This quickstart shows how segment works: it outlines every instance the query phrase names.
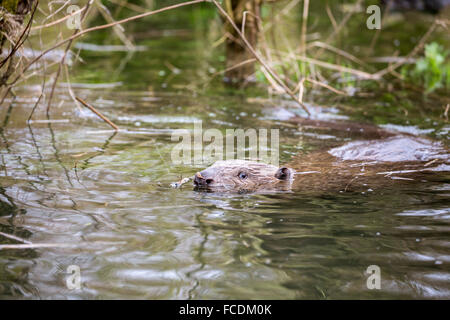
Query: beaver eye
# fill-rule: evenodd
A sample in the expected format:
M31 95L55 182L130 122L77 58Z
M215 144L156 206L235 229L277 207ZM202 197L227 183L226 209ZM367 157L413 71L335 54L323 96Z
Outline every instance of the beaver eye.
M239 178L243 180L244 179L246 179L248 175L244 172L240 172L238 176L239 176Z

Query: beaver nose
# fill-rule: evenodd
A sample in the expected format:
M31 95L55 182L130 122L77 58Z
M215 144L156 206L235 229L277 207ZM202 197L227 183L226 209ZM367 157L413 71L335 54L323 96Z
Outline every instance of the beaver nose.
M206 178L199 172L198 171L195 175L194 180L194 184L197 186L203 186L203 187L208 185L213 182L213 179L207 178Z

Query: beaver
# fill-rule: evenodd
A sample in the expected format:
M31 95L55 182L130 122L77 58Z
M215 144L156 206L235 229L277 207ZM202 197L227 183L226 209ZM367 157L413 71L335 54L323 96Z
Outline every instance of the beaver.
M200 189L247 192L261 190L290 190L295 171L293 169L286 167L279 168L273 165L260 162L244 160L226 160L224 161L218 161L208 168L195 174L194 179L194 186Z
M297 190L307 192L339 191L344 192L354 191L359 192L372 191L379 188L398 183L406 183L423 182L432 171L443 172L450 172L449 153L440 143L423 138L400 134L392 134L384 133L380 139L353 141L326 151L321 150L304 155L297 155L285 166L279 167L255 161L241 160L232 160L218 161L206 169L195 174L194 181L195 190L246 192L260 192Z

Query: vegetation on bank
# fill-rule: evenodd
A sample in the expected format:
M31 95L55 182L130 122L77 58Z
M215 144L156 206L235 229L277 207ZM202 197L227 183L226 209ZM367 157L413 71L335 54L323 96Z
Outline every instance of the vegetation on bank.
M14 87L25 82L34 81L44 73L43 87L50 87L50 94L43 96L38 103L46 105L49 113L56 84L62 79L68 82L80 59L70 66L68 61L71 56L77 57L76 42L97 38L96 33L106 29L111 31L106 41L121 46L132 55L136 51L139 33L148 35L152 32L163 35L164 30L152 29L152 20L168 21L168 25L190 24L193 29L200 27L202 33L207 35L211 52L222 52L218 57L209 56L207 63L217 68L198 83L185 85L190 90L201 90L206 82L216 86L218 78L234 88L254 86L265 88L272 94L283 95L293 100L308 113L304 102L313 99L312 92L324 92L343 97L355 96L366 97L371 95L374 89L398 87L433 96L445 107L450 101L446 93L450 87L450 66L448 50L448 35L449 19L443 14L433 15L414 12L390 12L389 7L383 7L381 19L382 30L368 30L366 24L368 17L366 7L378 1L347 0L339 2L299 0L278 0L168 1L145 0L131 1L114 0L77 2L79 11L67 11L70 1L59 7L48 1L21 0L2 1L1 29L3 53L0 64L1 85L0 102L4 102L7 97L13 95ZM41 48L34 48L39 54L31 58L22 55L29 37L29 43L38 44ZM42 57L62 49L60 60L49 63ZM68 23L76 17L81 20L82 29L68 29ZM412 25L405 22L409 15L417 15L416 19L423 19L423 24ZM12 14L16 24L20 24L21 30L13 35L9 26ZM179 68L168 62L163 67L172 73ZM13 8L19 9L22 20L12 13ZM71 93L74 103L78 103L75 96ZM54 38L53 43L47 40Z
M450 89L450 61L447 59L450 52L436 42L432 42L432 43L425 45L424 56L417 59L413 66L405 66L402 70L403 78L412 83L419 83L426 89L424 93L429 93L442 88L448 90Z

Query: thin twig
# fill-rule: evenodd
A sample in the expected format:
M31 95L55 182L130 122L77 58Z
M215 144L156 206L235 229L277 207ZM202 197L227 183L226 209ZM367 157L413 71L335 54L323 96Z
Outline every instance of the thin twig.
M2 164L4 170L5 176L6 177L8 176L7 167L4 157L3 153L2 155L1 153L2 162L3 166Z
M334 30L336 30L338 26L333 14L330 7L329 6L328 2L326 5L326 10L329 18L333 26Z
M134 10L133 11L142 13L148 11L143 7L139 6L128 1L110 0L108 0L108 1L117 5L122 6L130 10Z
M338 71L342 72L346 72L354 75L364 79L376 80L380 80L381 76L377 74L371 74L366 72L351 68L338 65L307 57L298 55L295 55L295 59L301 60L306 62L310 64L317 65L324 68ZM289 58L293 58L287 53L282 53L288 57Z
M87 8L87 5L82 8L67 15L62 18L51 22L43 25L36 26L31 28L31 31L33 31L42 29L50 27L65 21L66 20L75 15L79 14Z
M307 23L309 12L309 0L304 0L303 7L302 27L301 32L301 45L300 52L304 54L306 53L306 39L307 27Z
M122 26L121 25L117 25L113 27L113 31L115 32L117 36L127 48L130 52L131 51L135 50L135 46L127 37L124 32L124 30ZM115 21L111 15L111 14L107 8L102 3L97 1L96 3L95 1L98 10L103 17L106 21L106 22L111 23Z
M389 12L391 7L393 3L393 1L388 1L385 8L383 13L382 14L381 24L382 26L384 25L385 21L389 15ZM381 33L381 28L379 29L377 29L375 34L372 39L369 49L371 53L373 52L375 45L378 40Z
M44 95L45 85L45 76L44 78L42 87L41 92L34 106L33 107L31 112L28 118L27 123L31 123L31 119L35 111L41 100Z
M298 86L299 93L298 96L300 101L303 101L304 87L305 78L302 78L299 83Z
M262 30L266 31L271 28L274 24L274 22L276 22L279 20L280 16L283 16L287 14L292 11L292 9L302 0L293 0L288 4L278 13L274 16L273 15L273 19L266 24L264 25L264 29Z
M208 80L208 82L212 80L212 79L218 75L223 74L229 71L240 67L246 64L251 63L256 61L256 59L255 58L251 58L243 61L239 63L229 67L223 70L216 72L215 73L211 75L210 80Z
M36 9L39 3L39 0L38 0L31 14L30 19L27 24L16 43L13 47L10 52L6 57L5 59L0 62L0 69L6 62L11 56L15 54L19 47L21 47L27 38L27 37L28 36L24 35L29 33Z
M67 38L62 40L51 47L43 51L37 56L27 65L23 69L21 74L20 74L9 84L8 89L2 99L3 100L10 91L13 84L21 77L23 73L27 71L29 67L35 63L45 55L49 52L63 45L68 42L78 38L90 32L109 28L114 26L132 21L152 15L177 8L199 3L205 2L208 0L194 0L192 1L184 2L159 9L134 16L110 23L93 27L86 29Z
M339 33L349 20L350 18L354 13L354 11L352 10L350 10L343 19L340 23L328 37L325 42L327 42L331 41L331 39L335 38L335 36ZM361 5L362 1L363 0L358 0L354 5L355 7L359 7Z
M323 87L337 94L342 95L347 95L347 93L345 92L332 87L325 83L319 81L313 80L315 79L306 78L305 80L309 82Z
M52 2L54 1L50 1L49 5L50 13L48 14L43 12L46 17L45 18L43 21L46 21L50 19L56 15L64 9L65 9L67 5L69 5L71 1L65 1L57 10L53 11Z
M106 117L98 111L92 106L90 105L79 97L75 97L77 101L78 101L83 105L89 109L107 123L113 128L117 131L120 129L112 122Z

